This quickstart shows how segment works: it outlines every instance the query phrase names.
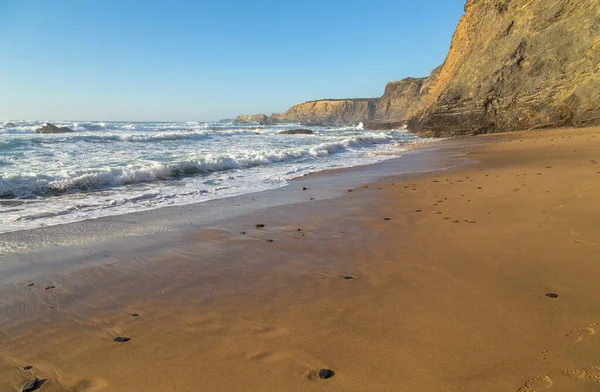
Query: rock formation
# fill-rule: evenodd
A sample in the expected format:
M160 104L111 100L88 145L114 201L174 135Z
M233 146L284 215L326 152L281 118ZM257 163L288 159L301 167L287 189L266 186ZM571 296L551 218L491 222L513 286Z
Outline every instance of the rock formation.
M464 13L454 34L449 52L444 64L425 79L407 79L389 84L377 108L376 123L367 124L367 128L379 128L405 122L411 131L436 135L457 135L563 126L580 126L600 124L600 3L594 0L467 0Z
M320 123L326 125L335 125L364 122L375 119L375 115L377 99L328 99L326 100L309 101L292 107L285 113L279 114L274 114L269 117L267 122L272 124L297 122L300 123Z
M290 135L301 135L299 134L306 135L311 135L315 133L311 130L307 129L290 129L292 130L287 130L279 132L279 134Z
M411 78L388 83L381 99L313 101L294 106L284 114L275 114L268 118L269 123L292 122L321 122L327 124L339 124L365 122L365 129L392 129L407 125L410 131L432 135L456 135L519 130L546 127L600 125L600 1L594 0L466 0L465 13L456 28L446 60L426 78Z
M45 134L67 133L74 132L73 130L67 127L58 127L52 124L48 123L46 124L40 128L36 129L36 133Z
M252 114L250 115L240 115L236 118L235 122L238 124L265 124L267 121L267 116L264 114Z

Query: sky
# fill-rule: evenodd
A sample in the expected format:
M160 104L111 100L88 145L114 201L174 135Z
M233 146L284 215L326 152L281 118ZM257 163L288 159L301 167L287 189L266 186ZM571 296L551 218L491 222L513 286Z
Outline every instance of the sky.
M463 12L464 0L336 0L270 1L210 0L186 1L118 0L0 0L0 120L214 121L244 113L264 113L283 112L296 103L323 98L380 97L388 81L425 76L444 61L455 28Z

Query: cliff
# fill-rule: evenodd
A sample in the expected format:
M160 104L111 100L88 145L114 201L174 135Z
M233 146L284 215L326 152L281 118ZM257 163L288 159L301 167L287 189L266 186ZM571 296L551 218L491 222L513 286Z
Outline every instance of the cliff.
M468 0L462 17L454 34L449 52L444 63L426 79L407 79L389 84L377 108L376 122L367 126L374 128L406 121L410 131L440 135L470 134L562 126L580 126L600 124L600 3L594 0Z
M377 99L327 99L307 102L293 106L285 113L271 115L268 119L268 123L288 123L292 122L307 123L318 123L331 125L335 125L364 122L373 120L375 117Z
M267 119L268 123L293 122L338 124L366 122L365 129L389 129L407 125L411 132L433 135L458 135L564 126L584 126L600 124L600 2L596 0L466 0L465 12L456 29L445 61L426 78L409 78L387 84L383 96L379 99L313 101L294 106L284 114L274 114Z
M267 121L267 116L263 114L252 114L250 115L240 115L236 118L235 122L239 124L254 124L252 123L265 124Z

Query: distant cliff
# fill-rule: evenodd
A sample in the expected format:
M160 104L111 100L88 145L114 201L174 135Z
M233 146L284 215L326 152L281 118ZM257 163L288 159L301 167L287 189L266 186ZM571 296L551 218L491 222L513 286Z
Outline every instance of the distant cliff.
M318 122L338 124L364 122L367 129L396 128L407 124L410 131L433 135L458 135L564 126L583 126L600 124L600 0L466 0L465 13L456 28L446 60L426 78L411 78L388 83L381 99L353 100L328 100L307 102L293 107L285 113L270 116L267 122Z
M374 98L370 99L333 99L310 101L293 106L286 113L272 114L263 122L268 124L289 123L317 123L327 125L357 124L363 122L375 120L376 104L379 99ZM241 115L236 121L239 123L247 123L246 119L260 119L262 115Z
M444 64L425 79L407 79L389 84L377 108L376 122L368 126L377 129L385 124L406 121L411 131L441 135L452 134L467 134L562 126L580 126L600 124L600 1L591 0L467 0L464 14L454 34L449 52Z
M239 124L254 124L252 123L265 124L267 121L267 116L263 114L252 114L250 115L240 115L236 118L235 122Z

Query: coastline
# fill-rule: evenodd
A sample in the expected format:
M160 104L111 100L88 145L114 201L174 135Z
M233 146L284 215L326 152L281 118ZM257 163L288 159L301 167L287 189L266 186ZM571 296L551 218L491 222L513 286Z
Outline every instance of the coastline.
M597 316L594 252L599 234L594 225L597 172L594 156L600 137L599 129L560 129L452 140L433 155L462 149L468 155L458 158L482 162L418 174L385 175L381 165L393 165L392 160L364 168L334 173L341 181L332 183L332 173L311 175L270 193L265 199L306 198L323 188L322 199L258 208L170 235L149 237L142 252L124 238L118 248L97 242L82 250L56 249L30 253L13 262L25 263L21 270L3 275L1 310L4 322L1 328L0 389L19 388L31 374L47 380L43 390L68 391L179 390L195 386L206 390L389 391L400 390L497 391L581 390L594 387L597 345L593 335ZM331 368L337 373L332 380L319 380L315 373L321 368ZM140 217L133 215L116 222L129 230ZM170 206L170 217L178 209L189 221L188 209ZM115 336L132 337L130 343L113 343ZM52 260L81 267L70 271ZM82 235L96 232L94 219ZM559 298L544 297L548 292L558 292ZM34 366L29 372L20 369L27 364Z

